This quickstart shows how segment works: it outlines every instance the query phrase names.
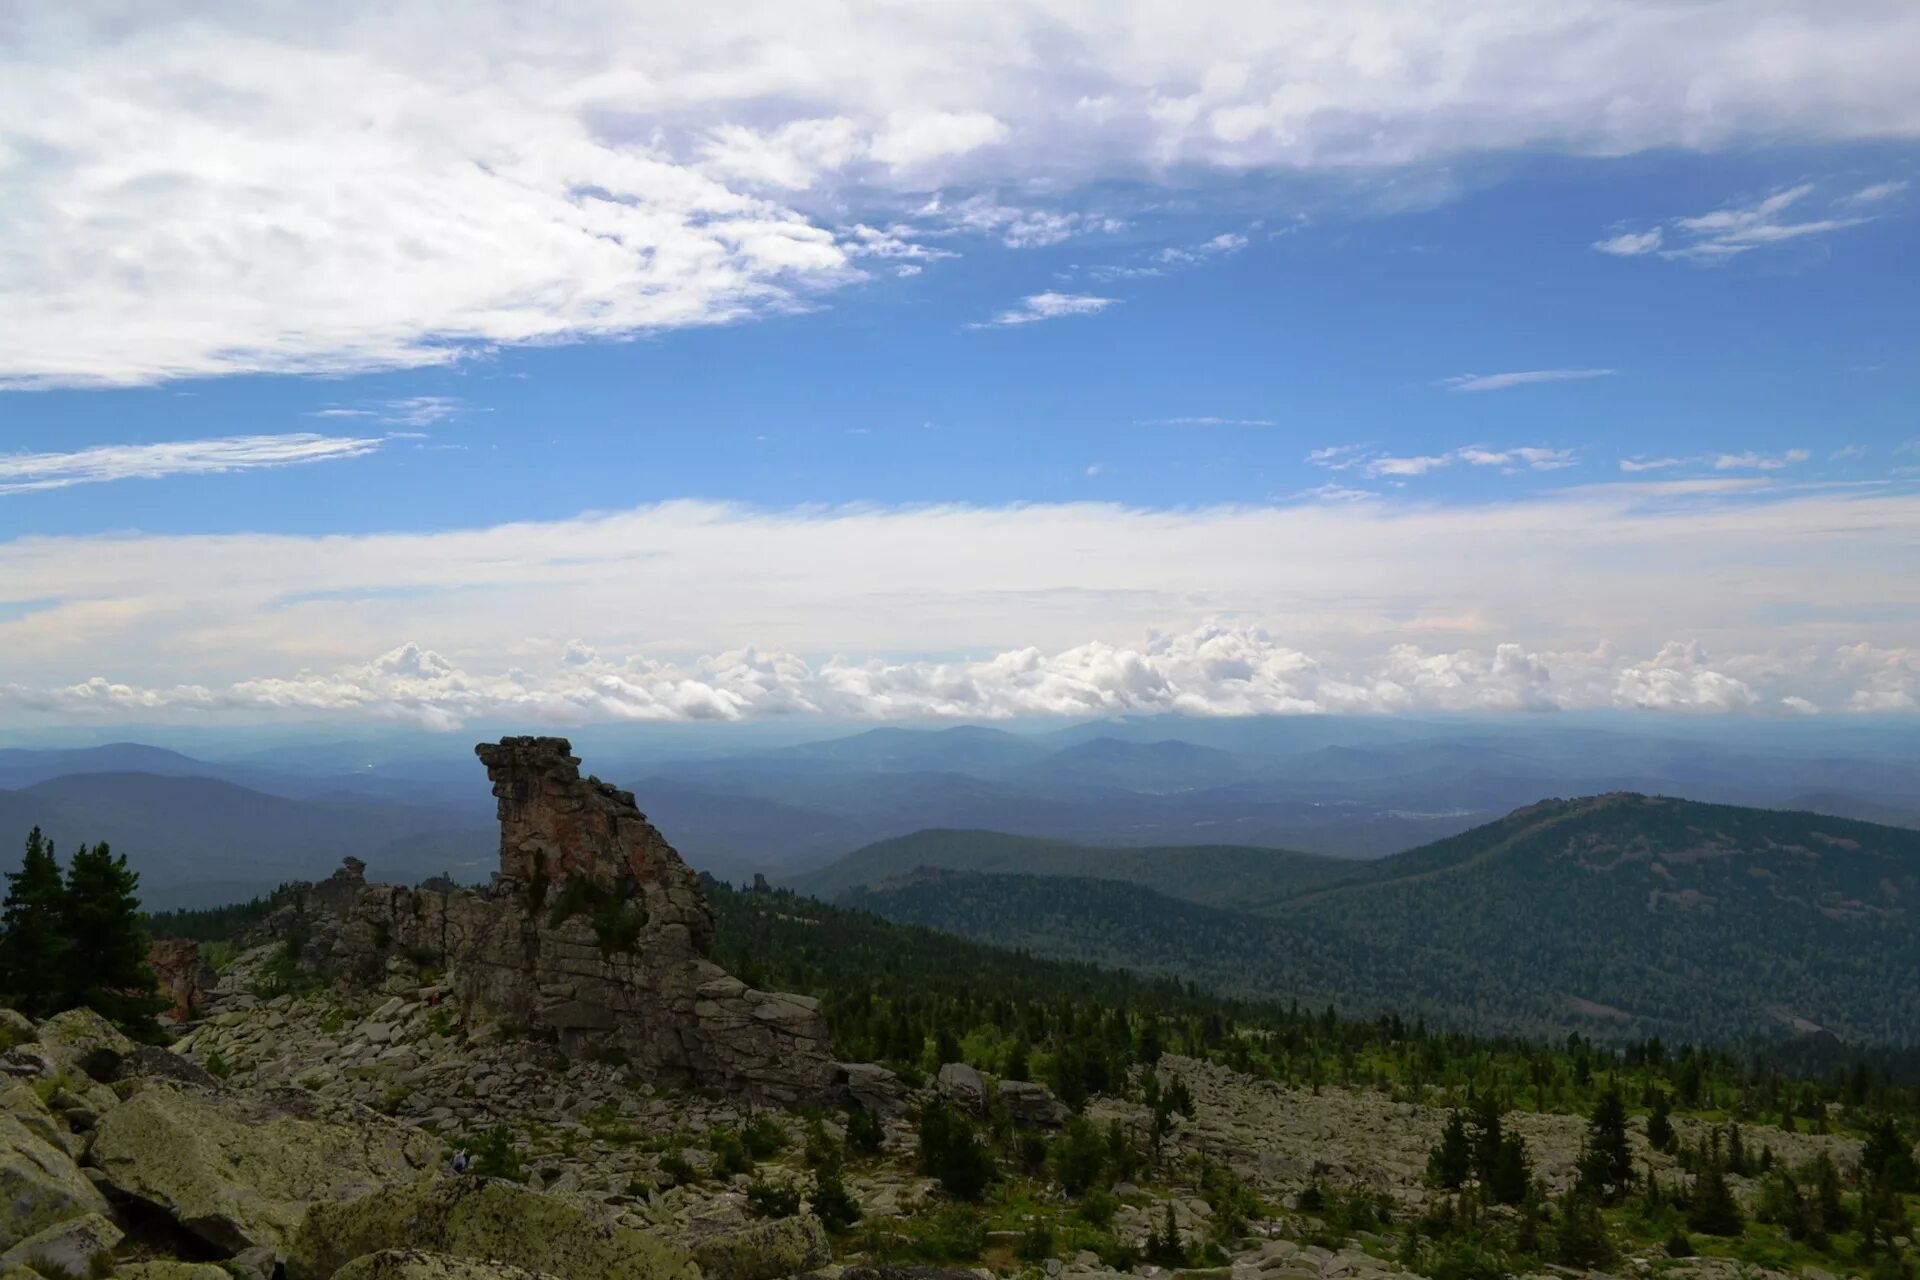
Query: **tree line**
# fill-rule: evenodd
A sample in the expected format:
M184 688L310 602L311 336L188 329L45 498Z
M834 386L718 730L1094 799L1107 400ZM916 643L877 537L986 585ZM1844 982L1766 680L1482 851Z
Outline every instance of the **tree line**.
M156 1029L152 1016L165 1004L156 991L156 979L148 961L150 943L137 895L139 876L105 843L78 846L63 871L53 843L36 827L28 834L20 869L6 873L7 892L0 910L0 989L11 1006L34 1018L76 1007L90 1007L129 1031L151 1034Z

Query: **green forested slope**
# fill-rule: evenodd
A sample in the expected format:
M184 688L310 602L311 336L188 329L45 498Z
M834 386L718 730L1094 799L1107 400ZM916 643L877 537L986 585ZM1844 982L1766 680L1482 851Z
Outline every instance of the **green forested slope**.
M871 844L816 872L795 879L795 888L826 900L927 867L986 873L1083 877L1123 881L1188 901L1238 908L1282 898L1351 876L1357 865L1348 860L1260 847L1213 845L1118 848L976 830L933 829Z
M1417 1011L1465 1025L1540 1032L1576 1025L1624 1037L1657 1033L1727 1038L1818 1027L1853 1042L1908 1043L1920 1037L1920 833L1822 816L1705 805L1635 795L1538 804L1461 836L1320 879L1279 877L1267 893L1240 886L1241 911L1210 910L1130 884L1001 876L911 877L848 898L880 913L1038 952L1177 974L1235 994ZM1166 881L1177 880L1178 860L1167 859Z

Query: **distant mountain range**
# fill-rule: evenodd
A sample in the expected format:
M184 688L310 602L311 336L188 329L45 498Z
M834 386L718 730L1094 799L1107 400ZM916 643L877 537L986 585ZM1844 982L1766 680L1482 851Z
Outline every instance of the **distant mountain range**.
M1227 993L1355 1008L1414 1010L1451 1024L1540 1035L1578 1026L1607 1037L1728 1038L1825 1030L1853 1042L1910 1043L1920 1039L1920 833L1815 814L1720 806L1631 794L1536 804L1452 838L1366 864L1219 846L1122 851L1010 839L993 833L932 832L863 849L810 880L846 905L1039 954L1181 976Z
M1459 833L1544 796L1630 790L1765 807L1801 808L1920 827L1920 729L1878 725L1666 721L1657 735L1636 721L1544 716L1509 720L1411 721L1394 717L1135 718L1016 732L994 727L884 728L780 746L728 750L698 726L636 738L585 730L577 747L590 771L633 787L643 809L695 866L736 882L762 871L777 882L801 881L857 848L931 829L988 830L1050 841L1147 849L1201 845L1293 850L1348 859L1379 857ZM136 742L56 749L0 748L0 838L14 847L21 819L43 820L61 842L108 837L132 854L156 903L204 902L270 888L288 875L324 876L347 851L368 859L376 875L398 880L447 870L483 878L491 862L493 801L464 734L248 747L209 760L203 734L191 754ZM133 784L97 780L141 775L139 813L125 801Z

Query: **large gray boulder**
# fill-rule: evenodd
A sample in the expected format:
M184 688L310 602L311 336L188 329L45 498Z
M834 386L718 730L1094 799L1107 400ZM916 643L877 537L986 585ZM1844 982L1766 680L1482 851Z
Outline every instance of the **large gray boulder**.
M988 1096L983 1078L975 1068L963 1062L953 1062L941 1065L936 1082L937 1089L950 1100L970 1113L977 1116L986 1114Z
M37 1043L67 1067L99 1082L111 1082L122 1059L135 1050L135 1044L102 1016L90 1009L77 1008L54 1015L38 1025Z
M0 1250L10 1249L47 1228L92 1214L106 1212L106 1200L63 1148L31 1129L12 1114L0 1112Z
M282 1250L305 1220L310 1204L339 1201L413 1182L438 1160L439 1144L426 1134L359 1106L325 1101L302 1089L278 1089L256 1097L204 1091L151 1081L99 1121L89 1158L114 1190L162 1209L190 1232L228 1255L258 1245Z
M1008 1114L1016 1123L1052 1127L1064 1125L1071 1114L1069 1109L1041 1084L1025 1081L1000 1080L997 1087L998 1095Z
M111 1265L112 1253L125 1234L101 1213L91 1213L46 1229L17 1243L0 1256L0 1269L25 1265L46 1276L84 1277L98 1274Z
M496 1179L448 1175L394 1191L314 1206L286 1253L288 1280L328 1280L354 1259L395 1249L415 1249L452 1258L506 1265L567 1280L696 1280L698 1272L685 1250L649 1234L596 1218L571 1202Z
M801 1274L832 1261L831 1247L819 1220L810 1214L749 1224L732 1230L716 1232L694 1240L690 1247L704 1280L772 1280Z
M543 1273L529 1271L511 1264L458 1257L412 1249L392 1249L370 1254L351 1260L334 1273L333 1280L554 1280Z

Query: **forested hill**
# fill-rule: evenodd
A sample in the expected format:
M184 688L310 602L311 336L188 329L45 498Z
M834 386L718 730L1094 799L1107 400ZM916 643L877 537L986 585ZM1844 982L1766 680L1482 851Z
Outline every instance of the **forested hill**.
M1574 1027L1623 1039L1650 1034L1727 1039L1821 1028L1852 1042L1909 1043L1920 1031L1920 833L1818 815L1714 806L1632 794L1536 804L1469 833L1320 879L1282 869L1265 893L1246 886L1240 910L1206 909L1140 887L1087 877L910 876L845 899L880 913L1050 955L1133 964L1243 995L1421 1012L1456 1024L1542 1034ZM1159 883L1177 882L1180 850L1165 850Z
M1349 876L1356 865L1349 860L1261 847L1214 845L1119 848L977 830L931 829L865 846L823 869L794 879L794 888L827 901L852 889L871 887L925 867L986 873L1082 877L1129 882L1170 896L1210 905L1236 907L1329 884Z

